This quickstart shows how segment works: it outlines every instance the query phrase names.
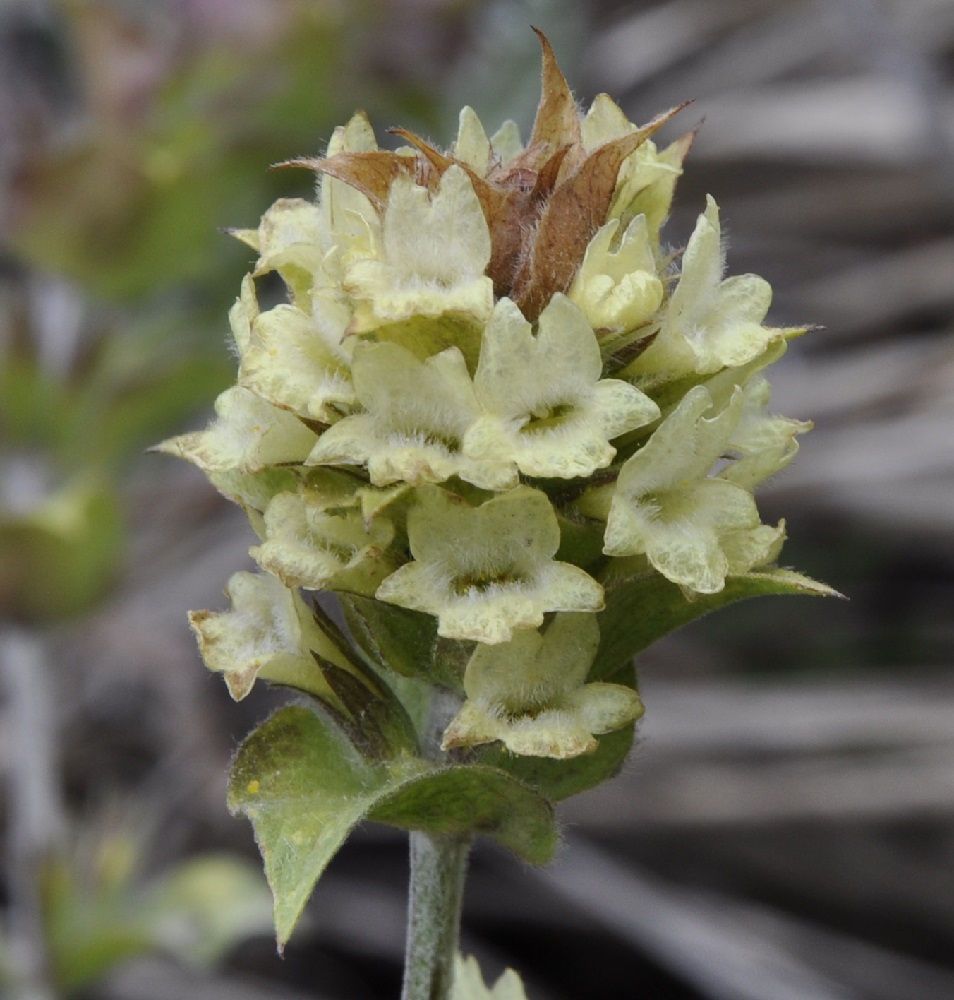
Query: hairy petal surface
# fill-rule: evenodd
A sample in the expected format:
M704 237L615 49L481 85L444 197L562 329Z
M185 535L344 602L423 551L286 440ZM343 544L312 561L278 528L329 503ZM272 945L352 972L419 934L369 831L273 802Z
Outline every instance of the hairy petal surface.
M394 528L389 519L380 515L367 523L360 510L360 500L356 495L344 504L329 497L326 490L304 487L298 491L281 493L272 498L264 513L265 541L249 552L262 568L278 577L286 586L314 590L332 589L371 596L382 580L396 568L398 560L389 550L394 537Z
M313 651L347 669L348 665L337 648L321 631L301 598L272 576L240 572L230 578L226 591L232 606L227 612L195 611L189 614L190 623L197 637L201 655L208 668L223 675L230 693L236 701L247 697L257 677L330 698L331 692L312 655Z
M466 432L476 421L480 411L463 355L455 346L421 361L410 351L394 343L363 344L356 352L353 367L355 393L365 412L346 417L323 434L307 459L308 464L337 464L366 465L372 485L382 486L397 483L442 482L455 475L486 489L506 489L517 484L516 471L511 464L496 456L471 456L462 449Z
M579 567L553 560L561 539L556 516L545 493L521 485L474 508L458 497L436 487L419 487L418 501L408 514L407 528L412 560L382 582L375 596L380 600L437 616L439 635L491 644L509 641L515 629L539 628L547 611L596 611L603 605L602 587Z
M650 322L662 303L664 294L663 284L657 274L645 216L640 215L635 217L626 229L617 248L612 248L620 227L618 219L612 219L599 229L587 248L582 265L569 291L569 298L582 309L590 324L599 332L617 332L630 330Z
M353 406L355 399L348 360L341 344L349 319L347 311L328 303L324 309L310 315L291 305L279 305L257 316L252 323L249 342L243 354L239 372L240 383L276 405L306 417L325 423L332 423Z
M629 376L639 376L649 382L667 382L687 375L715 373L724 367L738 367L761 355L772 342L782 338L782 331L761 325L771 303L771 288L764 279L748 273L723 280L724 262L718 207L710 196L705 213L700 215L683 257L681 276L669 302L658 335L652 344L625 370Z
M303 462L314 445L317 435L290 413L273 405L244 387L236 386L226 390L217 398L215 406L216 418L205 431L188 433L168 440L157 446L156 450L182 457L196 465L208 474L233 470L256 472L270 466Z
M479 644L467 666L464 679L467 700L443 734L444 750L499 741L514 754L565 759L597 750L596 736L628 725L642 714L642 705L635 691L622 685L603 683L584 683L599 644L599 629L594 615L559 613L544 631L520 630L508 643L492 646Z
M383 218L381 243L374 257L355 260L346 270L343 283L356 302L354 330L360 332L414 316L438 316L447 312L462 313L480 322L489 317L493 304L493 283L484 273L490 259L491 245L487 223L469 176L460 166L452 166L445 171L434 195L405 174L393 180Z
M616 453L610 439L658 418L658 407L647 396L621 380L600 379L602 365L597 339L581 310L563 295L556 295L540 317L536 335L516 305L508 299L500 300L485 332L474 384L482 414L465 436L463 446L465 454L485 460L495 459L510 462L527 476L568 478L586 476L609 465Z
M727 447L743 406L743 394L739 389L725 408L713 416L706 416L712 405L710 393L700 385L688 392L674 411L663 421L646 444L623 465L610 503L603 551L612 556L646 555L651 565L673 582L698 593L715 593L722 589L731 566L722 541L727 534L756 530L761 522L751 492L722 478L708 475Z

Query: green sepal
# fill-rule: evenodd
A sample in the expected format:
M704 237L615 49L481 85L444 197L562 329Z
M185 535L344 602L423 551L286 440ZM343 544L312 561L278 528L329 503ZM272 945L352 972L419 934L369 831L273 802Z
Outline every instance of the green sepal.
M555 558L560 561L570 562L595 575L595 568L605 563L606 559L603 553L603 537L605 525L599 522L578 517L568 516L557 511L557 517L560 529L560 545Z
M480 347L483 324L475 322L470 316L449 312L438 316L417 315L376 327L373 332L377 341L397 344L408 349L422 361L452 346L460 349L471 372L475 371Z
M300 706L283 708L250 734L237 753L230 776L228 802L232 814L244 814L252 824L274 900L274 920L279 949L287 942L319 877L353 828L367 818L409 829L464 836L478 833L491 837L529 861L542 864L551 858L558 838L551 804L533 789L504 771L480 765L462 765L438 769L418 758L400 755L385 766L368 762L330 720Z
M312 607L315 621L348 666L343 667L312 650L312 654L337 702L323 701L324 710L330 713L357 749L369 760L388 760L403 752L417 753L418 747L417 731L399 693L366 662L323 607L316 602Z
M605 583L606 607L598 616L601 640L588 680L608 680L641 651L666 634L712 611L737 601L753 597L776 595L841 596L832 588L793 571L781 568L767 568L728 578L722 591L712 594L693 594L690 600L679 586L652 571L614 583Z
M414 727L404 707L392 691L379 683L372 688L355 675L315 655L327 683L344 709L343 713L329 708L349 739L367 760L386 760L403 751L415 752L417 748L417 739Z
M348 627L360 649L374 662L384 664L397 673L407 677L418 676L424 671L424 665L430 661L432 648L437 636L437 620L429 615L353 594L343 594L339 597Z
M360 649L373 662L389 669L402 676L426 679L430 683L461 691L464 669L473 649L473 643L441 638L437 636L437 619L431 615L354 594L340 594L340 600L349 629Z
M408 830L424 830L433 834L456 836L483 834L499 842L530 863L543 864L551 860L557 844L557 831L553 807L546 798L522 781L500 769L477 764L454 766L410 777L388 791L369 813L369 818Z

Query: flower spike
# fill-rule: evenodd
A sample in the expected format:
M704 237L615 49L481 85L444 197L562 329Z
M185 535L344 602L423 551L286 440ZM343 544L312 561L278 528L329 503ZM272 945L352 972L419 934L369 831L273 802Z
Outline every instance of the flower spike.
M684 104L637 125L604 93L582 113L546 36L540 31L541 97L526 143L512 120L490 131L468 106L447 149L399 127L400 150L381 149L363 112L335 130L322 157L289 161L317 173L316 198L279 199L253 228L232 231L257 257L228 316L238 367L236 384L220 395L208 429L172 438L157 449L189 460L247 514L258 541L249 551L260 572L237 572L228 583L230 609L190 615L201 653L236 698L246 697L257 678L293 688L299 695L253 733L235 756L228 802L252 821L274 895L278 940L284 945L326 863L354 826L368 818L414 831L415 860L460 872L469 838L485 833L535 864L549 860L557 843L553 803L610 778L622 765L642 711L633 657L667 632L733 600L765 594L829 594L830 590L778 565L787 525L762 523L754 490L792 461L810 424L770 412L768 370L801 331L766 324L772 289L755 274L729 275L718 205L709 197L683 252L672 252L664 228L694 133L657 147L658 134ZM524 1000L520 981L509 973L488 990L475 964L434 957L422 943L408 995L453 1000ZM286 301L260 300L261 277L274 273L284 284Z

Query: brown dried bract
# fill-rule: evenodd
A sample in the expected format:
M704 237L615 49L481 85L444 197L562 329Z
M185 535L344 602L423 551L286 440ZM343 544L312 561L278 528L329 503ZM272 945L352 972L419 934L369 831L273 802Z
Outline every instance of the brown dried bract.
M410 175L419 183L425 179L424 165L418 158L380 150L355 153L339 153L329 158L303 158L285 162L278 166L302 166L334 177L364 194L380 214L384 211L392 182L402 173Z
M454 163L468 172L488 225L493 249L487 270L497 297L511 296L528 318L534 321L554 294L569 289L590 240L605 222L622 162L685 105L667 111L635 131L589 151L583 145L580 113L545 35L534 28L542 44L542 75L541 96L527 147L507 163L493 162L485 177L407 130L393 130L418 151L416 156L384 151L339 154L329 158L296 160L287 165L305 166L339 179L365 194L379 213L384 211L391 183L400 173L410 174L418 184L434 191L443 173Z
M568 290L583 258L587 245L606 219L621 163L679 109L673 109L634 132L604 144L586 155L575 170L553 189L544 206L519 268L513 277L511 295L528 318L535 319L554 293Z

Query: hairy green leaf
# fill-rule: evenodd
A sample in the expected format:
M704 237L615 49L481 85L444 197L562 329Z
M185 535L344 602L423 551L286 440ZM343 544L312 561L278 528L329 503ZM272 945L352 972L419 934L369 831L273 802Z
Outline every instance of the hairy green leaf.
M244 813L252 823L274 899L274 921L280 949L286 943L318 878L354 826L359 824L387 782L387 771L370 766L329 723L308 709L295 706L280 710L248 737L234 760L227 799L232 813Z
M790 570L774 568L750 572L740 577L729 577L723 590L713 594L700 594L688 599L679 586L652 572L606 586L606 608L599 615L601 641L590 675L590 681L608 679L637 654L667 633L714 610L743 599L760 596L779 595L838 596L832 588Z
M305 707L294 706L281 709L248 737L236 756L230 777L229 806L233 813L242 813L251 821L274 899L274 916L279 948L285 945L319 877L353 828L366 817L407 829L465 836L479 834L490 836L532 863L548 862L556 846L556 829L552 805L534 789L501 770L477 764L436 769L422 760L403 756L394 759L389 767L373 765L364 760L334 724Z
M425 672L431 659L433 646L436 639L436 621L432 616L356 595L349 594L339 596L348 626L363 652L376 662L386 666L403 676L419 676Z

